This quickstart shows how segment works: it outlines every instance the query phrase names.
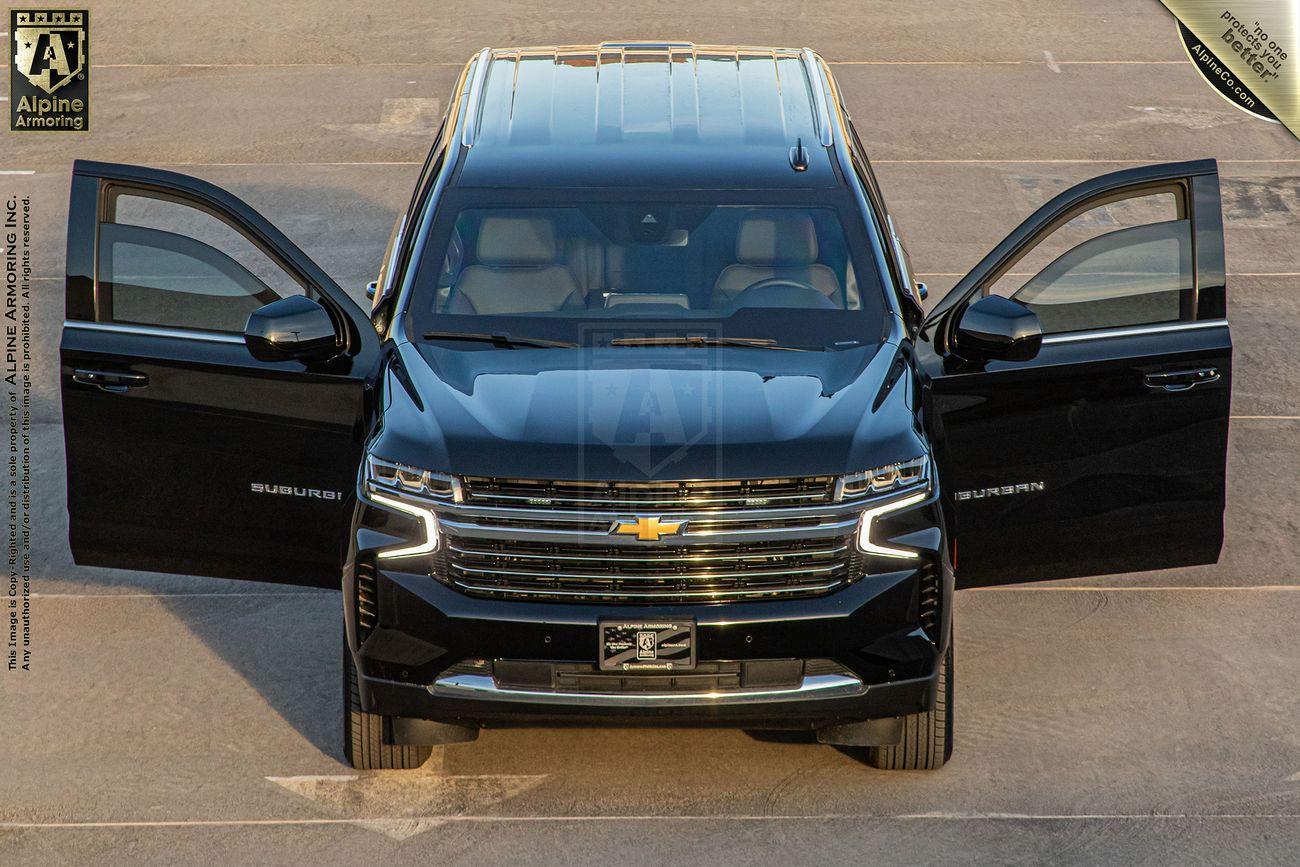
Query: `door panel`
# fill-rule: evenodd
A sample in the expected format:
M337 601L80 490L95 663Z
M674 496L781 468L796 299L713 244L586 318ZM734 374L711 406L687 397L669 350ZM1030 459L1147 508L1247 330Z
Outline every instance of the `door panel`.
M363 312L286 238L239 200L208 184L179 175L134 167L78 162L75 167L69 219L67 313L61 346L61 371L71 545L77 563L126 568L326 586L338 586L379 343ZM256 361L235 325L252 310L281 295L268 282L316 297L338 320L340 355L322 364ZM186 206L216 218L247 240L253 252L221 250L183 233L196 230L183 220L174 232L114 223L110 204L125 191ZM129 275L105 250L105 240L130 238ZM268 268L283 270L274 280L262 277ZM266 262L248 263L249 255L265 256Z
M1212 161L1130 170L1090 181L1048 202L964 279L925 322L926 339L918 348L928 375L926 412L955 539L958 586L1040 580L1213 563L1221 551L1231 374L1231 338L1226 320L1217 175ZM965 306L1047 235L1087 208L1150 191L1152 184L1175 185L1181 198L1179 232L1125 228L1081 244L1027 279L1027 287L1053 287L1054 324L1036 358L1028 361L967 361L952 351L951 334ZM1123 267L1110 275L1094 267L1080 278L1059 279L1071 262L1092 262L1098 246ZM1150 294L1151 287L1183 297L1153 323L1150 303L1102 303ZM1195 237L1190 266L1166 240ZM1153 235L1163 243L1142 250Z

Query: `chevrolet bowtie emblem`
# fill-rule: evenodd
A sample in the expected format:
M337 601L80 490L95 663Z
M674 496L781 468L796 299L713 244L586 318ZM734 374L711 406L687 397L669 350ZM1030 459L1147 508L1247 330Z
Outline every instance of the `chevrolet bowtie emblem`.
M678 533L684 522L666 522L657 517L639 517L634 520L622 520L617 523L614 532L621 535L636 535L638 540L647 541L659 541L663 535L672 535Z

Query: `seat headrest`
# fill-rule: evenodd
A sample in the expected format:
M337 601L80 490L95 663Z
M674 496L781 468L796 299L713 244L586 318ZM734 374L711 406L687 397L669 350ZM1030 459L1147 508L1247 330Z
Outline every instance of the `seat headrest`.
M817 237L813 221L807 214L783 214L771 213L746 217L741 223L737 237L736 260L741 263L755 265L804 265L816 262L818 255Z
M489 216L482 220L477 241L476 257L479 264L501 266L518 266L548 264L557 261L558 253L555 226L551 220L543 218Z

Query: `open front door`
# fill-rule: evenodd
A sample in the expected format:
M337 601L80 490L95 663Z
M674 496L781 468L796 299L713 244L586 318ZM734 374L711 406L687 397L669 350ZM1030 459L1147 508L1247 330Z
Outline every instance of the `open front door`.
M61 344L61 374L71 548L80 564L326 586L338 586L371 384L379 357L378 340L363 311L285 236L243 202L213 185L180 174L130 166L77 161L74 167L68 226L66 315ZM289 295L306 295L325 307L337 329L337 353L326 362L258 361L241 335L251 311Z
M1222 544L1231 367L1218 176L1214 160L1135 168L1092 179L1059 195L1030 217L967 275L926 319L918 349L928 377L926 412L953 534L958 587L1176 567L1216 562ZM1041 348L1027 361L963 352L959 324L969 306L989 293L1007 296L1035 313L1043 334Z

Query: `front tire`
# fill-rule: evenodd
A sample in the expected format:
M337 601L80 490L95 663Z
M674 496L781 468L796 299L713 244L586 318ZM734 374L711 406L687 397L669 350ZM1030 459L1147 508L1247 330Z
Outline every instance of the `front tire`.
M935 707L931 711L903 716L903 737L897 745L869 748L868 762L876 768L894 770L938 770L951 757L953 749L953 709L954 703L953 648L951 640L940 666Z
M345 635L343 643L343 729L345 754L352 766L359 770L390 769L418 769L431 757L433 746L401 745L392 743L392 717L362 710L359 693L359 685L355 662L348 646Z

